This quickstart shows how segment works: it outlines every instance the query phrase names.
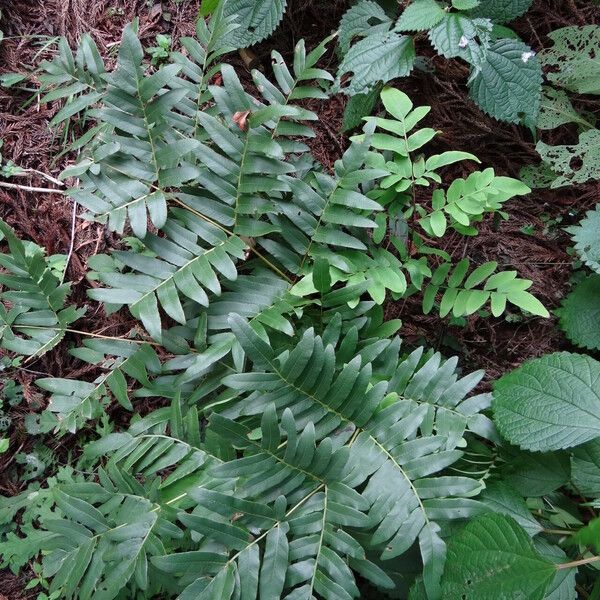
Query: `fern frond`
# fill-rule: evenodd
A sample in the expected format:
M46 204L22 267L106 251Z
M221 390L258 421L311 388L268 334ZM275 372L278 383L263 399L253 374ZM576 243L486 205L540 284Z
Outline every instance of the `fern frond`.
M88 292L93 299L113 304L127 304L133 315L140 319L151 336L158 341L161 337L161 324L158 309L159 304L172 319L185 325L187 321L179 294L203 306L209 305L208 291L219 295L221 288L216 272L232 281L238 276L234 260L243 258L246 244L236 236L228 236L219 228L197 217L188 211L173 210L173 217L163 227L165 238L148 233L143 239L144 244L155 256L144 256L132 251L113 253L114 258L129 268L129 272L109 273L99 273L99 279L111 288L95 288Z
M39 77L42 92L45 92L41 99L41 103L47 103L66 98L67 102L50 121L50 126L53 127L83 112L83 115L101 99L106 89L104 62L93 39L86 33L82 37L75 57L64 37L59 39L57 55L50 61L43 61L40 65L42 72Z
M77 309L74 305L66 306L66 299L70 290L70 284L60 282L51 271L42 249L34 245L25 246L16 236L12 228L0 219L0 231L8 242L10 254L0 254L0 264L8 273L0 273L0 284L6 289L0 293L0 344L4 349L34 358L46 353L62 340L69 326L83 315L85 309Z
M440 365L440 355L435 355L419 368L418 354L397 363L396 371L389 381L372 381L373 369L370 363L363 363L359 353L337 368L334 349L309 329L296 347L280 356L241 319L233 317L232 330L253 361L256 372L227 376L223 383L241 392L251 392L239 404L239 415L262 414L272 402L277 410L287 410L293 415L299 431L314 425L317 440L332 434L340 445L351 439L349 470L343 482L353 488L366 485L363 495L368 499L375 530L370 543L381 548L382 557L387 559L402 554L419 538L424 546L428 537L437 536L437 519L452 519L481 511L477 503L465 497L476 494L481 484L474 480L456 479L458 494L450 493L446 477L432 478L459 459L462 453L456 447L471 424L478 433L490 428L489 420L483 425L479 411L489 405L490 397L482 396L474 400L465 400L465 395L478 383L481 373L448 385L456 361ZM423 553L425 569L433 569L442 556ZM422 485L429 491L418 493Z
M158 358L150 345L140 345L128 356L123 356L107 361L103 355L102 359L108 370L92 382L61 378L44 378L36 380L36 385L52 394L47 407L39 416L39 431L45 433L52 430L54 433L69 432L73 433L82 427L89 420L96 419L105 413L105 409L113 396L125 410L133 410L125 375L134 373L137 379L151 387L147 375L147 367L158 362ZM81 349L75 349L72 354L81 355Z

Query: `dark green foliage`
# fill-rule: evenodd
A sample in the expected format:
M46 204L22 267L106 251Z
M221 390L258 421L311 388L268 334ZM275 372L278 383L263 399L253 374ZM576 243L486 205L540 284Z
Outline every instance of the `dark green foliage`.
M22 357L40 355L74 332L85 339L78 347L70 338L69 354L95 367L93 377L78 379L41 377L35 385L49 396L45 411L26 420L30 435L64 436L77 445L73 468L59 468L47 447L37 447L41 469L52 471L44 486L33 480L22 494L0 500L0 564L17 572L30 563L50 597L107 600L126 598L231 599L365 598L365 590L415 599L544 597L545 592L572 598L575 571L565 553L545 535L547 529L570 526L582 515L567 509L555 490L566 484L595 496L596 361L569 353L531 363L497 383L493 408L500 432L522 447L551 451L589 441L569 454L529 455L504 445L491 419L491 394L476 392L484 372L462 373L456 358L404 345L396 334L401 322L384 320L384 302L422 292L423 309L468 316L488 306L494 317L504 313L508 303L536 316L548 311L527 291L532 283L490 261L478 265L466 258L453 265L448 255L426 243L447 233L472 236L486 215L503 214L504 202L530 191L523 183L484 168L446 182L445 167L478 158L459 149L431 155L424 148L439 132L417 126L430 110L390 87L380 93L386 115L370 117L329 172L316 163L306 142L317 117L303 101L328 99L334 78L319 66L330 38L309 52L300 40L290 65L274 50L272 75L253 71L254 86L242 85L233 67L219 62L230 49L264 39L280 21L284 2L233 2L203 7L210 20L199 19L195 38L181 40L185 50L149 66L134 23L125 29L115 69L106 73L88 36L74 57L64 41L55 60L44 64L46 101L67 98L56 125L81 113L92 125L74 145L80 158L62 174L80 179L66 194L87 210L86 216L119 233L133 233L128 249L90 258L91 299L110 311L126 309L140 322L130 336L115 338L70 328L83 311L68 304L69 285L62 283L39 248L25 244L2 222L9 253L2 255L2 344L16 369ZM360 2L346 15L339 42L348 49L345 67L363 69L373 83L387 77L363 50L378 37L402 56L390 69L407 73L412 65L412 37L403 32L427 30L442 52L468 59L477 68L492 43L489 20L473 14L476 2L455 0L450 11L429 0L418 0L403 13L398 30L375 2ZM557 419L552 435L534 418L545 383L557 383L543 409ZM526 9L523 3L486 3L501 22ZM356 42L359 21L366 17L377 31ZM531 423L513 416L515 403L524 406ZM444 27L450 40L469 34L464 48L443 39ZM564 412L565 401L585 414ZM579 538L586 544L593 526Z

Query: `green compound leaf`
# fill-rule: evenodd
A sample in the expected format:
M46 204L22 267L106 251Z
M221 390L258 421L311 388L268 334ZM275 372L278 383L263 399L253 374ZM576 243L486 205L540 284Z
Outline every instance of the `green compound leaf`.
M234 30L227 39L228 43L235 48L241 48L250 46L264 39L274 31L282 19L286 5L286 0L228 0L224 5L224 17L235 17L239 27Z
M404 10L396 25L396 29L400 31L424 31L430 29L439 23L444 17L446 13L440 5L434 0L415 0Z
M560 318L559 324L568 338L576 345L591 350L600 349L600 275L594 274L579 282L575 287L565 298L561 308L556 311Z
M347 73L352 72L353 76L348 85L341 89L349 95L367 92L374 85L380 82L384 83L394 78L407 76L412 70L415 58L415 50L412 38L395 32L372 34L354 45L345 56L338 71L338 78Z
M600 498L600 439L595 439L574 449L571 459L571 481L576 490L585 497Z
M479 4L470 14L480 17L486 17L497 23L506 23L522 15L528 10L531 5L533 0L481 0Z
M557 450L579 445L600 436L600 363L589 356L565 352L558 352L527 362L517 369L501 377L494 386L493 403L494 420L500 432L508 441L525 449L535 451Z
M497 514L489 514L476 518L449 541L447 559L442 587L444 600L513 600L517 598L525 598L529 600L543 600L545 591L555 575L556 570L552 562L543 557L535 548L527 533L510 517Z
M553 47L540 52L540 60L547 69L547 78L553 83L570 91L585 94L600 94L600 56L597 51L600 44L600 27L596 25L588 25L581 27L576 26L557 29L547 35L554 43Z
M542 74L539 62L527 45L517 40L509 39L501 39L494 42L486 51L486 60L470 80L470 94L473 99L486 113L499 120L515 123L524 121L535 123L539 109Z
M386 32L390 29L392 22L381 7L377 3L370 0L362 0L352 7L345 13L340 21L338 29L338 41L340 50L343 56L349 51L353 39L357 37L363 37L374 34L381 31Z
M572 235L573 242L575 243L575 248L579 255L586 265L600 275L600 204L597 204L595 209L586 213L586 217L576 226L570 227L568 230Z
M581 133L578 144L572 145L566 145L550 146L541 141L537 143L536 150L542 159L557 175L550 187L556 188L568 185L583 183L597 179L600 166L600 130L592 129Z

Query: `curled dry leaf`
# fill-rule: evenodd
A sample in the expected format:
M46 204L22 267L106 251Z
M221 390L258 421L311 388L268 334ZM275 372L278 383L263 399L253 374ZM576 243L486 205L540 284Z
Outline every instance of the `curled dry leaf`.
M233 118L234 123L243 131L245 131L248 129L248 125L247 121L250 111L246 110L247 111L238 111L234 113Z

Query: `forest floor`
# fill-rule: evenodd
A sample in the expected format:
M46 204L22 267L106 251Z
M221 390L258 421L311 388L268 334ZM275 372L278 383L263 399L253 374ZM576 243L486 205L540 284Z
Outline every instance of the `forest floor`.
M0 43L0 74L9 72L32 73L40 60L51 57L55 36L65 36L74 44L83 32L91 32L107 62L112 60L123 26L137 16L140 20L140 36L145 46L154 46L157 33L171 34L175 48L180 35L193 35L199 0L160 1L154 0L4 0L0 3L4 41ZM533 281L532 290L550 311L558 306L566 292L573 268L565 226L574 223L599 200L600 184L591 184L554 190L542 189L504 204L510 219L499 224L485 219L477 237L445 236L442 247L456 260L467 256L477 264L491 259ZM521 166L537 162L534 137L527 129L500 123L484 115L466 95L467 69L463 63L435 57L426 38L418 41L418 54L428 57L429 72L419 71L395 83L416 102L433 106L425 124L442 131L431 151L463 150L475 153L485 166L493 166L498 174L517 176ZM524 317L516 313L498 319L473 316L453 322L422 314L419 297L386 304L387 317L403 319L402 336L409 345L424 342L448 354L459 354L464 370L486 369L484 386L525 360L570 346L552 319ZM23 237L45 247L49 255L68 252L73 243L66 279L73 282L72 298L82 305L86 300L86 262L89 256L112 248L119 242L100 225L73 218L72 206L63 196L0 188L0 215ZM3 159L56 176L74 156L59 156L64 141L47 126L59 104L41 106L33 95L35 80L33 76L26 87L0 88L0 135ZM284 21L272 38L252 49L267 73L273 47L288 57L298 39L305 38L309 48L328 35L348 6L343 0L292 0ZM583 0L536 0L530 12L511 25L536 52L549 45L547 33L567 25L600 24L600 9ZM345 96L310 104L321 117L311 149L328 169L347 147L347 137L340 132ZM39 359L31 369L19 371L18 382L24 386L24 401L16 410L25 413L41 409L43 401L31 383L42 373L58 377L81 377L87 367L59 349ZM87 330L110 335L120 335L135 327L135 321L121 315L108 317L98 309L88 312L84 325ZM23 581L7 572L0 572L0 600L18 600L37 596L23 590ZM543 135L547 143L569 143L576 139L576 132L562 129L560 134ZM0 463L0 493L11 495L20 490L1 475L8 465ZM26 441L17 417L12 437ZM324 66L335 69L336 55L328 52ZM576 107L593 110L583 99L575 99ZM44 182L33 177L27 183L38 186ZM243 69L243 62L236 55L232 60Z

